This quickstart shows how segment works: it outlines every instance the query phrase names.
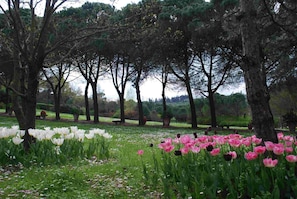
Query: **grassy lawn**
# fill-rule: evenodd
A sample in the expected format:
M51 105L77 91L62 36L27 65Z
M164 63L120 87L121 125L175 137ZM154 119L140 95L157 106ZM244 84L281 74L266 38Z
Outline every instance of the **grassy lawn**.
M87 129L97 128L104 129L114 137L110 141L110 157L108 160L96 161L88 161L72 162L66 165L34 165L34 163L29 168L17 167L10 165L0 168L0 198L159 198L162 193L159 192L160 188L153 189L144 182L140 158L136 152L141 149L149 149L152 143L155 147L166 137L173 137L178 133L185 134L194 132L191 128L162 128L160 123L148 122L147 126L141 127L134 125L92 124L78 123L61 121L45 120L36 120L36 128L78 126L79 129ZM10 127L17 124L16 118L12 117L0 116L0 127ZM152 161L150 157L151 154L146 154L143 160L148 162ZM110 122L112 118L100 118L100 121ZM136 124L135 121L128 121L127 124ZM202 133L205 131L201 130L195 132ZM67 117L71 120L71 115ZM49 118L53 117L50 113Z
M246 161L243 154L250 151L252 147L242 147L238 148L222 145L221 149L221 156L210 156L206 150L202 150L197 156L193 153L178 156L174 150L181 149L181 144L176 142L176 148L170 153L165 153L157 146L167 138L174 138L180 133L185 140L188 134L192 137L195 132L202 138L208 126L201 126L197 129L193 130L186 124L172 122L170 128L163 128L161 122L149 122L144 126L138 126L137 121L127 120L126 125L116 125L112 123L113 118L99 118L99 124L87 122L80 118L80 122L73 122L72 115L63 115L63 121L54 121L54 113L50 113L46 120L36 120L36 129L76 126L86 131L96 128L101 129L113 136L106 141L109 151L109 157L101 159L94 155L89 158L77 159L70 156L65 157L70 161L51 163L46 163L35 161L30 162L29 167L21 164L3 164L0 168L0 198L79 198L91 199L96 198L153 198L227 198L232 198L244 194L243 198L258 198L272 198L280 194L286 194L290 197L297 197L297 183L294 174L294 165L285 160L285 156L279 157L279 167L275 168L273 176L271 173L272 169L264 167L262 161L264 157L259 157L259 161ZM241 136L233 133L236 128L243 138L251 137L252 133L243 128L232 127L233 128L217 131L217 135L228 135ZM10 127L18 124L15 117L0 115L0 127ZM231 163L222 158L231 150L239 156ZM0 138L0 158L10 153L9 149L4 148ZM84 148L88 148L92 141L88 140L83 142ZM270 193L271 188L277 185L283 188ZM282 173L274 181L269 182L274 175ZM98 148L102 147L99 142L94 142ZM139 150L144 150L143 156L138 154ZM23 157L32 158L24 153ZM214 131L210 131L210 136L214 135ZM18 145L20 150L22 155L22 146ZM294 148L293 155L297 153ZM256 174L261 170L261 175ZM290 180L281 181L286 178ZM234 141L234 137L229 139ZM59 154L55 157L63 156Z

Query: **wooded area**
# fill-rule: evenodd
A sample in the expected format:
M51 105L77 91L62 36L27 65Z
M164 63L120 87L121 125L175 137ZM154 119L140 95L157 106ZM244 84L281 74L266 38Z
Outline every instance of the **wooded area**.
M121 122L125 122L124 95L127 83L131 81L135 88L138 106L139 125L144 125L144 112L142 104L140 85L144 79L153 76L159 79L163 86L163 118L167 115L165 87L171 82L176 82L187 91L190 110L192 128L197 128L197 114L194 101L193 92L202 93L209 101L212 128L217 126L214 96L218 89L223 85L234 83L244 79L246 85L247 97L251 112L255 134L264 140L277 141L270 103L271 88L276 88L290 81L296 82L297 4L295 0L280 1L276 0L247 1L243 0L213 0L209 2L202 0L143 0L137 4L130 4L118 11L110 5L99 3L85 3L81 8L69 8L56 12L68 0L47 0L41 1L29 0L24 4L18 0L8 0L0 4L2 12L0 16L1 58L0 62L1 84L7 88L7 93L11 93L12 105L21 129L27 130L35 127L36 96L39 91L39 82L45 78L55 99L56 120L59 120L61 92L70 70L79 71L86 80L85 99L86 116L89 117L88 89L91 85L92 91L95 123L99 123L97 84L100 76L110 75L119 96L121 115ZM25 136L25 149L29 149L31 138L27 132ZM42 4L45 8L42 16L36 16L36 10ZM291 109L296 110L296 104L292 103ZM296 95L294 90L289 96Z

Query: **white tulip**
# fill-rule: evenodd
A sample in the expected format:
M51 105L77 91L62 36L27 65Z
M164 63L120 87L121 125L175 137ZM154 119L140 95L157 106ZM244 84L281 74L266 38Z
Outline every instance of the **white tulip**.
M15 137L13 137L12 140L15 145L18 145L20 144L25 140L17 136Z

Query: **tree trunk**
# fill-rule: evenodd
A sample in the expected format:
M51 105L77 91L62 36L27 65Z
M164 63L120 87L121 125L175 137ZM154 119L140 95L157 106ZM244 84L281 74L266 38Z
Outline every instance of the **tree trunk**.
M214 94L211 90L209 93L208 99L210 108L211 120L211 127L217 127L216 112L214 98Z
M24 96L21 96L20 94L13 92L12 93L12 108L18 121L20 129L23 130L25 130L26 129L25 112L26 109L22 107L24 107ZM22 68L22 66L20 62L20 57L17 52L14 52L14 61L13 59L14 69L13 78L12 87L19 91L22 94L24 92L22 84L24 84L24 68Z
M163 114L167 112L166 98L165 91L166 85L166 81L164 82L162 82L162 100L163 110ZM163 117L163 126L164 126L168 125L166 124L164 118Z
M99 123L99 116L98 101L97 90L97 86L96 82L92 82L94 83L91 83L91 85L93 93L93 101L94 117L94 123Z
M145 125L144 118L143 108L141 99L140 90L139 84L140 74L138 74L135 84L136 91L137 103L138 107L138 111L139 119L138 117L139 123L140 127L141 126Z
M39 71L38 71L36 66L30 66L34 69L30 69L31 72L29 73L28 78L28 86L26 98L25 97L26 102L26 106L25 119L26 123L24 141L24 147L25 151L29 151L30 147L31 144L33 140L32 136L30 136L28 130L32 128L33 129L35 129L36 115L36 99L39 81L38 83L38 75Z
M124 100L124 94L122 93L119 94L120 106L120 117L121 123L125 123L125 111L124 102L125 98Z
M6 114L10 113L11 109L11 104L10 106L11 102L10 98L11 98L9 94L9 90L7 86L5 89L6 100L5 104L6 102L5 107L5 112Z
M243 58L242 69L244 73L244 77L246 85L247 96L248 102L251 108L253 124L256 136L263 139L263 141L268 141L277 142L276 132L274 128L274 122L269 103L270 98L266 83L266 75L261 66L260 54L259 47L260 47L257 34L257 29L256 25L257 17L256 9L254 6L254 1L240 0L240 7L241 11L240 22L240 26L242 39L243 51Z
M55 114L55 118L56 120L60 120L61 119L60 116L60 104L61 92L59 88L57 95L55 92L54 94L54 98Z
M193 129L196 129L198 124L197 121L197 117L195 105L192 92L191 88L190 83L189 81L185 81L188 97L190 105L191 115L191 124L193 125L191 125Z
M90 115L90 110L89 106L88 93L89 83L87 82L85 89L84 95L85 103L86 120L89 121L91 120Z

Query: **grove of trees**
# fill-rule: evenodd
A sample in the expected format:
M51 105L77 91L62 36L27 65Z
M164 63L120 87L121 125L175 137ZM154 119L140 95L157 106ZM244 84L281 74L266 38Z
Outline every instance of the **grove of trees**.
M68 73L74 71L81 74L86 81L85 102L87 116L89 116L88 86L92 87L94 123L99 122L99 111L97 83L102 76L111 78L119 96L121 121L125 123L125 102L124 95L127 83L131 82L136 90L139 125L144 125L144 111L140 87L144 79L154 76L161 80L163 87L163 118L168 114L165 89L168 83L173 83L187 91L191 128L197 128L197 114L194 93L200 93L208 99L212 127L217 127L215 96L219 88L230 83L236 84L243 79L246 85L247 98L251 113L255 134L264 140L277 141L270 101L270 88L276 88L281 84L296 78L297 4L295 0L280 1L276 0L213 0L209 1L199 0L143 0L136 4L130 4L118 11L111 5L100 3L86 3L78 8L67 8L60 10L67 0L7 0L0 3L0 39L0 59L1 83L11 95L12 107L18 120L20 128L26 130L24 146L28 151L33 140L28 133L28 129L35 128L36 108L36 98L41 80L48 80L50 92L54 92L56 119L60 119L59 114L62 91ZM43 9L42 15L37 15L37 9Z

